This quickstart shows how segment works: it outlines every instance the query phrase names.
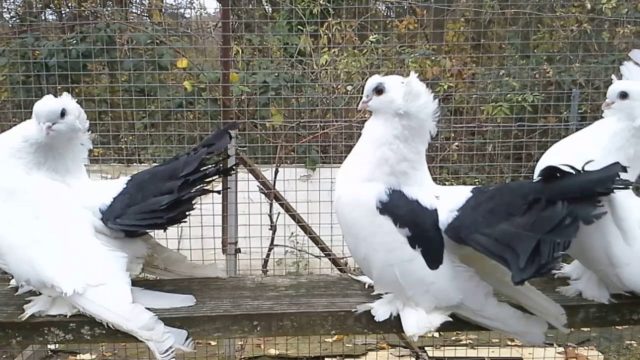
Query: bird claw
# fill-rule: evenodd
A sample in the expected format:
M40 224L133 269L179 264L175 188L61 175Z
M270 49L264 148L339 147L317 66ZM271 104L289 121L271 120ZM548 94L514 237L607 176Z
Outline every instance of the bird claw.
M40 295L26 298L29 302L23 306L24 312L18 318L23 321L32 316L63 315L68 317L77 313L77 310L70 304L64 301L63 299L42 294Z
M349 274L349 276L353 279L363 283L365 288L365 289L370 287L373 288L374 288L374 281L370 278L364 275L358 275L360 276Z
M552 273L554 276L554 278L570 278L571 276L567 271L567 267L570 265L562 263L558 269L557 270L553 270Z

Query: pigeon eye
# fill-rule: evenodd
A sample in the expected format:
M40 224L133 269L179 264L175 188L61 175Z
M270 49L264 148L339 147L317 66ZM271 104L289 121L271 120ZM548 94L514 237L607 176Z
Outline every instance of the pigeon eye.
M383 85L382 84L378 84L373 90L373 91L376 96L380 96L383 95L385 90Z
M63 119L64 119L65 115L66 117L67 112L65 108L63 108L60 113L60 118Z
M625 91L621 91L618 95L618 99L623 100L625 100L629 98L629 93Z

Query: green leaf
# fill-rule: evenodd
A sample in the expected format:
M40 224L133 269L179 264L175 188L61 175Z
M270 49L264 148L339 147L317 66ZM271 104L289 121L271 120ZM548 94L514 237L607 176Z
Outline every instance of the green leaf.
M156 62L158 70L163 70L165 71L170 69L173 63L174 56L173 52L169 50L170 51L164 51L161 57L160 56Z
M270 125L274 126L278 126L282 124L284 121L284 115L281 110L277 108L272 106L270 110L271 116L270 121Z
M305 168L314 171L316 170L321 161L319 152L313 147L311 147L305 160Z
M132 37L133 41L140 45L146 45L151 41L153 37L150 34L146 33L134 33L136 34L131 34L131 39Z

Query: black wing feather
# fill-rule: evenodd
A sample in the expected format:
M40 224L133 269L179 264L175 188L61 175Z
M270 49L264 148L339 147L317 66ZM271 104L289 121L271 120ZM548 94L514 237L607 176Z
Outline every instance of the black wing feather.
M405 229L409 231L408 241L410 246L415 249L419 250L428 267L432 270L436 270L442 265L444 254L444 239L439 224L438 214L436 209L429 209L423 206L419 201L409 198L404 192L394 189L387 190L388 199L380 201L377 206L378 211L381 215L389 217L397 228L401 229Z
M590 171L569 167L573 172L554 166L545 167L536 181L517 181L505 184L474 188L471 196L459 210L457 217L445 228L445 233L451 240L470 247L503 265L511 271L513 283L519 285L532 278L546 275L555 268L563 253L568 249L576 235L581 224L589 225L601 218L606 212L598 210L602 207L600 197L609 195L616 190L629 189L631 182L620 178L620 173L626 172L626 167L616 162L598 170Z

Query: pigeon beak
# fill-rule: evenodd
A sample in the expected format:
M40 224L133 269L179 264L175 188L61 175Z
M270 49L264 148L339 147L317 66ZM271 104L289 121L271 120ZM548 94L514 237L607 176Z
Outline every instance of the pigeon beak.
M42 125L46 135L49 135L52 131L53 125L55 124L48 122Z
M360 102L357 108L357 110L361 111L363 110L367 110L368 108L368 104L371 100L371 98L365 99L363 98Z
M605 100L602 105L601 107L603 111L611 108L615 102L616 101L606 100Z

